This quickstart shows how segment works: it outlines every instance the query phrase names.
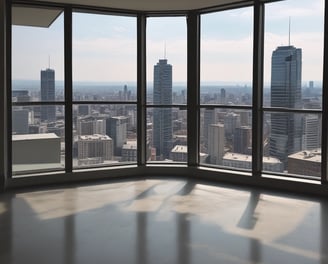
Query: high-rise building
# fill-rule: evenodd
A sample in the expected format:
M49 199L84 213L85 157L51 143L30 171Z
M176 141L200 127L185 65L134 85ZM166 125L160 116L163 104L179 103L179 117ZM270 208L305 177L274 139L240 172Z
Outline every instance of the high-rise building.
M106 120L103 118L97 118L90 116L86 116L78 118L77 123L77 131L78 135L91 135L96 134L105 135L106 133Z
M302 107L301 81L302 61L302 50L293 46L279 46L272 54L271 83L271 107L277 107L293 109L298 109ZM289 155L298 151L301 149L302 135L302 117L298 114L282 112L271 113L271 124L270 145L269 149L270 155L279 159L286 165L288 156Z
M235 129L235 131L233 137L233 151L236 153L247 154L251 154L251 127L249 126L242 126L240 127Z
M91 158L99 158L100 163L104 161L102 160L111 160L113 156L113 152L112 139L106 135L101 135L95 134L93 135L89 135L79 136L78 143L78 159L81 160Z
M81 116L86 116L90 114L90 109L89 105L78 105L78 115Z
M318 149L321 145L321 116L312 114L308 114L303 117L303 127L302 132L303 130L302 141L302 150L309 150Z
M156 149L156 156L160 159L169 158L169 155L172 148L172 137L173 133L172 128L172 110L169 108L154 108L153 113L153 145ZM154 82L153 101L154 105L172 105L172 66L167 63L167 59L160 59L158 63L154 67Z
M29 111L26 109L13 109L12 112L12 133L15 134L28 134L29 132L29 126L28 122L29 116Z
M12 100L16 102L29 102L30 100L29 91L27 90L13 90L12 93Z
M215 114L215 109L205 109L203 112L203 121L204 119L203 128L203 135L204 145L207 150L208 147L208 136L209 126L216 123Z
M112 138L114 147L114 155L119 157L122 153L122 148L125 143L126 143L127 139L127 129L128 117L124 116L116 116L114 117L110 117L107 121L106 133Z
M208 145L209 163L212 164L222 165L222 159L223 161L225 143L224 130L224 125L222 124L210 124L208 130Z
M220 100L221 102L219 103L224 104L226 103L226 90L223 88L221 88L220 96Z
M55 71L49 68L45 70L41 70L41 102L54 101L55 101ZM56 119L56 106L54 105L45 105L41 107L41 121L55 121Z
M228 141L232 141L234 132L235 132L235 129L241 126L240 118L240 114L237 114L233 112L228 112L224 117L224 121L225 137L226 137Z
M137 161L137 142L136 140L134 141L129 141L125 144L122 147L122 160L123 162L132 161Z

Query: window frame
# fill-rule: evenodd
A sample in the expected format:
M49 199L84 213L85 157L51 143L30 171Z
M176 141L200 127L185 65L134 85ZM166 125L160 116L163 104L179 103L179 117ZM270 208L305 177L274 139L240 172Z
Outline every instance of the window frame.
M263 106L263 71L264 49L264 25L265 3L277 2L274 0L257 0L191 11L144 12L129 10L119 10L115 9L44 2L31 3L30 1L18 1L4 3L6 11L5 19L5 39L6 53L4 65L6 70L4 83L6 88L4 99L4 113L5 117L3 121L7 128L3 133L3 139L7 142L3 148L4 164L1 168L3 176L2 182L5 187L10 181L14 186L17 179L12 179L12 150L11 129L12 125L11 110L13 103L11 99L11 48L11 9L13 5L56 7L64 9L65 91L65 102L55 102L65 106L65 173L62 173L63 178L56 178L57 172L49 173L50 181L57 182L66 177L81 173L81 178L90 179L91 177L80 171L74 172L72 166L72 112L73 105L72 90L72 15L73 9L89 12L104 12L109 14L133 16L137 18L137 90L138 150L137 166L127 167L128 174L133 175L147 171L146 152L146 110L148 106L146 99L146 21L148 16L187 16L187 104L181 106L187 109L188 162L187 167L195 170L196 173L208 170L201 167L199 161L199 129L200 109L204 106L200 106L200 18L201 14L251 6L254 8L253 29L253 104L248 110L252 111L252 176L248 183L267 185L276 179L276 185L281 187L283 181L288 181L288 177L284 174L282 179L280 174L267 174L262 172L263 137L262 133L263 127L263 116L265 111L284 111L296 113L307 113L322 114L322 120L328 120L328 53L326 48L328 41L328 7L325 5L324 16L325 25L324 31L323 76L323 95L322 110L304 110L274 109ZM325 186L328 182L328 140L327 136L322 136L322 149L321 186ZM300 186L304 184L314 188L319 183L307 182L300 178ZM328 122L322 122L322 135L327 135L328 129ZM226 172L215 169L213 173L220 179L221 174L223 179ZM106 177L114 171L107 167L102 175ZM243 182L237 174L233 182ZM38 180L32 179L29 184L36 184ZM187 174L186 165L181 167L185 170L185 177ZM123 172L124 166L117 166ZM231 170L227 173L235 173L235 170ZM23 185L27 183L23 181L19 181ZM206 104L205 108L212 107ZM132 171L140 168L136 172ZM87 103L83 100L82 104Z

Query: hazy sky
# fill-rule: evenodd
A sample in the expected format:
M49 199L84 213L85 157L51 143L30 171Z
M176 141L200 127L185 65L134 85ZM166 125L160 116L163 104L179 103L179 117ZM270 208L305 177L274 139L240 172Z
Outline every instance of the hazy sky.
M137 55L136 28L136 17L127 17L74 13L73 18L73 80L80 81L136 82L136 59ZM252 7L233 10L202 15L201 20L201 81L206 82L227 81L241 84L252 82L253 11ZM288 45L288 32L289 16L291 19L291 44L302 49L303 60L302 69L303 81L316 80L320 81L322 77L323 31L323 0L287 0L266 5L265 40L265 81L270 81L271 61L271 53L278 45ZM22 27L13 26L13 79L40 79L40 70L48 67L50 56L50 67L56 69L56 80L62 80L64 71L63 26L63 14L48 28ZM186 18L182 17L147 18L147 81L153 81L153 65L157 63L158 59L164 57L164 51L166 46L166 56L169 63L173 65L173 82L186 82L187 44Z

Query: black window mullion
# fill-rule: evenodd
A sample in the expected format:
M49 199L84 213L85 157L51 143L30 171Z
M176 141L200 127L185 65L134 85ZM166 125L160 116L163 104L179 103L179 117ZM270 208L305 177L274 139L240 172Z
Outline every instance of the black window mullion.
M72 165L73 157L72 158L73 153L72 147L73 145L72 141L73 139L73 131L72 100L73 99L72 92L72 7L65 7L64 16L64 42L65 78L64 82L65 84L64 90L65 88L65 172L72 172L73 164Z
M198 166L199 162L199 116L200 109L199 108L200 70L199 72L200 64L200 16L198 12L190 12L187 17L187 88L187 123L188 143L187 141L188 149L188 166Z
M12 6L8 1L4 1L6 6L5 5L6 15L5 19L6 27L6 39L5 37L6 45L6 73L6 77L5 75L7 87L5 97L2 98L7 98L5 105L7 113L5 126L3 126L7 128L6 132L5 130L7 142L7 155L5 155L5 163L7 167L5 171L7 175L4 177L12 178L12 69L12 12Z
M323 110L322 117L322 121L323 119L322 126L322 154L321 177L321 181L324 185L328 183L328 140L327 136L328 134L328 125L327 121L328 117L328 90L327 92L328 86L328 48L327 50L328 42L328 11L327 6L325 3L324 24L324 56L323 63L324 61L323 70L323 87L322 94L323 92L322 112ZM324 2L327 3L327 1Z
M146 16L143 14L139 14L137 18L137 121L138 119L137 126L137 161L139 166L144 166L146 163L146 137L147 139L146 130Z
M0 91L0 97L2 101L0 113L1 113L0 120L2 127L0 134L1 141L0 146L0 155L2 158L0 162L0 192L5 189L7 177L11 177L11 159L8 157L11 153L11 127L7 124L10 123L7 118L11 118L11 84L11 38L11 6L8 1L2 0L4 1L0 1L0 39L2 39L0 46L0 68L4 69L0 73L0 87L4 87Z
M260 177L261 175L263 159L263 114L262 110L263 100L263 71L264 37L264 4L257 0L254 6L254 26L253 33L254 37L253 44L253 99L252 122L252 175L255 177Z

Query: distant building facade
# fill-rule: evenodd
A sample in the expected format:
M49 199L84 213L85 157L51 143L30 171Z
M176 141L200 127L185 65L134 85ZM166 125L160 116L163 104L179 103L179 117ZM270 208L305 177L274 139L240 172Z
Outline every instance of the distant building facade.
M52 69L47 68L49 69L43 70L41 72L41 102L47 102L51 101L54 102L55 100L55 71ZM42 106L41 107L41 121L55 121L56 119L56 106L54 105L44 105Z
M302 97L301 82L302 78L301 74L302 70L302 50L291 46L280 46L272 53L271 82L271 107L279 107L293 109L302 109ZM271 123L270 146L269 151L270 155L277 158L286 164L288 156L289 155L298 151L301 149L302 133L302 119L301 115L297 114L281 112L273 112L271 115Z
M127 141L127 131L128 117L124 116L114 116L109 118L105 121L107 122L106 127L106 134L110 136L111 137L113 141L114 153L115 156L121 156L122 152L122 148L123 146Z
M156 148L156 155L160 160L162 159L169 158L169 155L172 148L172 138L173 134L172 125L172 108L153 108L153 147ZM158 63L154 67L154 79L153 102L156 105L172 105L172 66L167 63L167 59L160 59Z
M188 158L188 153L187 146L183 145L177 145L171 150L170 154L170 158L172 161L179 162L187 162Z
M136 162L137 160L137 141L128 141L127 143L122 146L122 161L125 162L129 162L133 161Z
M225 142L225 138L224 136L225 132L224 125L222 124L211 124L209 125L208 134L208 153L209 157L208 157L210 165L211 164L222 165L222 161L224 153Z
M321 145L321 118L319 115L311 114L305 114L303 118L303 126L302 133L303 131L302 138L302 149L305 150L311 150L319 148Z
M101 161L106 160L112 160L113 156L113 145L112 140L109 136L105 135L93 134L95 135L85 135L79 136L78 141L78 159L81 160L91 158L99 158Z
M89 135L98 134L105 135L106 133L106 120L103 118L98 118L90 116L86 116L78 118L77 123L77 131L78 135Z
M60 146L61 140L58 136L53 133L44 133L40 134L35 134L13 135L12 139L13 165L22 164L45 164L43 163L52 164L60 164L61 160L61 150Z
M244 154L228 152L224 155L223 160L223 166L242 169L251 170L252 168L252 157L253 156ZM278 172L283 172L283 163L278 159L271 157L263 157L263 171Z
M252 131L250 126L243 126L236 128L234 133L233 136L233 151L236 153L246 154L250 154L251 152L251 135L252 137L251 131Z
M322 163L321 154L321 149L317 149L313 150L301 151L288 156L288 173L290 174L303 175L310 176L321 177L321 161Z
M21 109L13 108L12 113L12 133L15 134L28 134L29 132L29 121L28 123L29 115L29 110L27 109Z

